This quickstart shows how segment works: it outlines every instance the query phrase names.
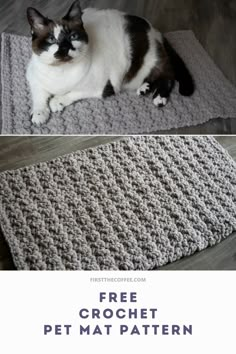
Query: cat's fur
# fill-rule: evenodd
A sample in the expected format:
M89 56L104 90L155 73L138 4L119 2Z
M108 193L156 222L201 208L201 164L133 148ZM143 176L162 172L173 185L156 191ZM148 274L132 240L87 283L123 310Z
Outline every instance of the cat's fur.
M32 121L36 124L42 124L49 118L50 110L54 112L61 111L67 106L78 100L95 97L104 98L118 93L123 90L136 90L138 95L153 94L153 101L155 105L161 107L165 105L173 88L176 79L179 83L181 94L189 96L194 92L194 83L188 71L183 62L160 33L156 30L145 20L135 16L131 16L116 10L107 10L87 9L82 13L79 1L75 1L64 18L58 22L46 18L33 8L28 8L27 13L28 19L31 26L33 54L27 72L27 78L29 82L33 98Z

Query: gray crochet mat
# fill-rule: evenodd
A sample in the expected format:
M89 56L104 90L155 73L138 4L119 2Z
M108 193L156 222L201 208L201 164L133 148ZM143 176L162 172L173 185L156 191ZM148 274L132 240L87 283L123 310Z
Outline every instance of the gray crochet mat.
M40 128L33 126L30 119L31 99L25 76L26 69L31 53L30 38L7 34L2 34L2 68L1 72L2 88L2 134L111 134L124 135L150 133L154 133L160 130L198 125L214 118L236 118L236 90L215 65L199 43L191 31L182 31L167 34L168 39L183 58L193 75L196 82L197 90L193 97L185 98L179 95L176 87L170 102L167 107L160 109L154 106L150 97L138 97L134 94L123 93L105 100L91 99L81 101L67 108L63 113L53 114L48 122Z
M9 244L17 268L27 270L152 270L218 243L236 231L236 164L212 137L131 137L96 148L74 153L48 162L0 174L0 224L4 235Z

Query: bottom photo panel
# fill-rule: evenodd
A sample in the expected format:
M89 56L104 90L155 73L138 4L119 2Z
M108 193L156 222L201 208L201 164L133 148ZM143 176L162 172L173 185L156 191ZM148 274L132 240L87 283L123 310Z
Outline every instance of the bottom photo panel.
M176 136L58 137L5 137L0 138L0 270L51 270L136 271L180 270L236 270L236 137Z

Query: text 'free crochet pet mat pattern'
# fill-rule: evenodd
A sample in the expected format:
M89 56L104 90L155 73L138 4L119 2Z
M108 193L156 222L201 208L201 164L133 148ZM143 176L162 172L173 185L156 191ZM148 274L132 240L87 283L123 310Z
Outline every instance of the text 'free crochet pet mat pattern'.
M236 231L236 164L222 147L212 137L132 137L122 139L117 142L70 154L51 161L16 170L0 173L0 223L3 234L9 245L16 268L25 270L152 270L218 243Z
M185 61L193 76L196 84L196 92L190 99L179 95L177 85L167 106L161 109L154 106L151 97L139 97L134 93L122 93L107 99L89 99L78 102L68 107L61 113L52 114L48 122L40 127L33 126L30 118L31 102L29 87L25 76L27 67L31 54L31 40L26 37L3 33L1 51L2 117L2 134L111 134L124 135L154 133L158 131L197 125L215 118L236 118L236 90L215 65L191 31L181 31L170 33L166 35L171 44Z

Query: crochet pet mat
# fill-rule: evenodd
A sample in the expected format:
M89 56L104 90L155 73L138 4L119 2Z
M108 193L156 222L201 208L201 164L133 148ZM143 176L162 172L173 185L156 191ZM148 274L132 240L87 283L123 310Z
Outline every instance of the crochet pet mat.
M117 142L60 157L52 161L0 174L0 223L5 238L8 242L17 268L26 270L152 270L218 243L236 231L236 164L217 142L210 137L133 137L121 139Z
M2 38L2 63L1 67L2 93L2 134L110 134L125 135L149 133L176 128L198 125L214 118L236 118L236 90L215 65L191 31L181 31L167 34L167 37L173 46L185 61L194 77L197 89L193 97L187 98L179 95L177 85L169 103L165 108L159 109L153 105L151 97L139 97L134 93L123 93L105 100L99 99L93 99L83 100L67 107L63 113L57 113L52 115L49 121L39 128L33 125L30 119L31 101L29 88L25 76L26 70L31 54L31 46L29 38L3 33Z

